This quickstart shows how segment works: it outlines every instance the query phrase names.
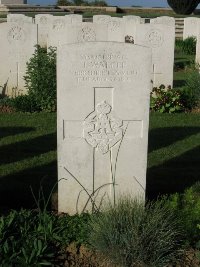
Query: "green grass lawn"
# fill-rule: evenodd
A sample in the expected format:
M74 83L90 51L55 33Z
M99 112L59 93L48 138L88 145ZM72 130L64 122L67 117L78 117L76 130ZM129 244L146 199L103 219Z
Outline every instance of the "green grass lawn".
M18 208L22 206L28 208L34 207L34 201L30 188L31 186L37 198L40 184L42 184L45 195L49 192L57 180L56 143L56 114L40 113L31 114L19 113L13 114L0 114L0 206L11 208ZM147 184L147 197L152 198L162 193L169 193L182 190L196 181L200 179L200 114L157 114L155 113L150 115L149 150L148 161Z
M194 64L195 60L195 55L187 55L180 52L177 53L175 50L174 67L174 88L179 88L185 85L185 80L187 76L187 68L188 68L192 65L190 64Z
M33 114L18 113L14 114L1 114L0 117L0 201L1 205L16 208L21 206L28 207L33 207L33 197L31 193L30 186L32 187L36 195L38 192L40 183L42 183L45 192L49 192L52 187L56 182L57 177L56 156L56 114L41 113Z

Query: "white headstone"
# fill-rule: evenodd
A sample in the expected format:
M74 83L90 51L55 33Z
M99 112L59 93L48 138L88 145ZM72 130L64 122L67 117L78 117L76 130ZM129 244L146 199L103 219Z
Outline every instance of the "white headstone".
M162 17L158 17L150 20L150 23L153 24L163 24L167 25L176 27L175 26L175 19L174 17L164 16L160 16Z
M142 22L141 17L137 16L129 15L128 16L124 16L123 19L125 25L124 28L125 42L133 43L135 42L136 28L136 24L141 24Z
M188 18L184 18L184 24L183 39L185 39L189 37L197 37L198 29L198 23L200 19L199 18L191 17L186 17Z
M122 18L112 17L108 25L108 41L125 42L124 30L125 26L124 20Z
M56 32L51 29L49 33L49 39L48 46L52 46L59 47L64 44L74 43L81 42L86 42L103 41L107 41L108 37L107 25L103 24L99 24L90 22L84 22L82 23L78 23L66 24L66 28L63 28L63 30L56 31Z
M8 14L7 17L7 22L18 23L18 24L27 23L33 23L33 18L31 17L26 16L23 14Z
M50 25L49 26L49 31L48 38L47 42L49 48L51 46L55 47L58 47L62 45L63 44L67 43L67 38L68 34L67 27L67 21L65 16L54 16L51 21Z
M65 15L66 21L67 23L72 24L77 23L81 23L83 18L82 19L82 15L76 14L68 14L70 15Z
M162 24L139 24L135 27L137 27L135 44L143 45L152 48L152 82L154 87L158 87L162 84L166 86L173 86L173 73L174 57L175 35L175 29L174 27Z
M53 16L49 14L37 14L35 17L35 24L39 25L38 26L38 44L42 47L47 47L47 42L49 30L50 24L51 26L51 21Z
M197 37L196 41L197 39L196 46L196 59L195 59L197 64L200 66L200 20L197 25Z
M83 22L83 23L75 25L72 25L72 27L70 27L69 36L69 43L76 42L81 42L106 41L108 38L107 25L105 24L94 23L88 22Z
M142 47L129 44L113 42L87 42L65 45L58 50L57 69L58 115L57 127L58 137L58 180L65 178L58 183L58 211L73 214L99 207L104 200L117 199L119 195L129 193L133 196L140 196L145 197L148 130L151 59L151 52L149 48Z
M111 16L107 15L94 15L93 17L93 21L94 23L105 24L107 25L110 21L111 20Z
M26 63L31 57L35 50L35 46L37 43L37 26L33 24L28 23L20 25L13 23L1 23L0 26L1 48L0 51L0 62L3 64L0 64L0 86L6 87L6 95L15 95L22 94L26 93L26 88L23 86L25 85L23 77L24 77L26 70Z

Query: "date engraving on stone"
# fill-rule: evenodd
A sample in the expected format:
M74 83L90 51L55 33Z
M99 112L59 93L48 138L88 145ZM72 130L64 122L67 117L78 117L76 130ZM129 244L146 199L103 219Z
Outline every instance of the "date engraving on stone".
M147 32L146 38L147 42L151 45L150 46L154 48L154 47L158 47L162 46L163 42L163 36L161 32L162 31L156 30L151 30L148 34Z
M87 27L82 28L78 33L78 41L81 42L88 41L86 42L91 41L96 41L96 36L95 31L91 28L87 26Z
M15 25L17 26L14 26L9 30L8 35L7 37L9 42L21 42L25 41L26 37L25 39L25 33L23 29L19 26Z
M102 101L96 105L95 111L88 115L85 120L83 125L84 131L84 137L88 144L90 144L93 148L97 148L102 154L106 154L111 148L121 140L122 140L123 135L123 131L122 127L123 125L123 121L115 116L112 111L112 107L105 101Z

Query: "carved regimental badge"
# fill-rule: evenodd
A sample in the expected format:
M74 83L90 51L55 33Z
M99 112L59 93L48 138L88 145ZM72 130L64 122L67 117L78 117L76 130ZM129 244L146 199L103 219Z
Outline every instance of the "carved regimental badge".
M146 38L147 42L151 45L150 46L154 48L154 47L158 47L162 45L164 40L163 41L163 36L161 31L156 29L157 30L152 30L148 33L146 34Z
M111 21L110 21L108 25L111 32L113 32L117 31L120 27L120 22L118 21L113 21L115 20Z
M40 16L40 23L44 25L46 25L48 22L48 20L46 16L42 16L41 18Z
M123 131L122 127L123 125L123 121L115 116L114 115L112 111L112 107L105 101L102 102L98 104L97 105L95 111L88 115L84 122L84 137L88 144L89 144L94 148L96 148L103 154L107 153L115 144L121 140L122 140L123 135Z
M17 26L14 26L9 30L8 35L7 37L9 42L24 42L25 40L26 39L24 30L19 26L15 25Z
M64 21L60 19L56 19L53 24L53 30L59 31L60 30L64 29L65 25Z
M79 31L78 36L78 42L89 41L96 41L96 36L95 31L91 28L87 26L83 28Z

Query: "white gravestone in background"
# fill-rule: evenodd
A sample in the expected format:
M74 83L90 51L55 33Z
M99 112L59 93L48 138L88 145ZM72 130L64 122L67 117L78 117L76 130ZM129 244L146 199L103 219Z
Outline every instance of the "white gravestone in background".
M164 24L166 25L175 27L175 19L174 17L164 16L160 16L162 17L158 17L150 20L150 23L153 24Z
M24 14L8 14L7 17L7 22L17 23L21 24L22 23L33 23L33 21L32 17L25 16Z
M4 62L4 64L0 64L0 86L6 87L6 94L10 96L14 94L15 95L22 94L26 93L26 88L24 87L25 83L23 78L25 74L26 70L26 63L31 57L35 50L35 46L37 43L37 26L33 24L28 23L20 25L13 23L1 23L0 26L1 48L0 51L0 62Z
M57 68L57 76L58 108L57 115L58 149L58 198L58 208L60 212L65 212L72 214L88 211L96 207L109 198L113 201L121 195L130 193L134 197L139 196L145 198L146 178L147 152L148 132L151 59L151 52L149 48L122 43L112 42L86 42L66 45L58 49Z
M197 37L198 29L198 23L200 20L199 18L191 17L187 17L189 18L184 18L184 27L183 36L183 40L189 37Z
M65 16L54 16L51 20L51 22L49 26L49 31L47 43L48 47L52 46L54 47L58 47L65 43L66 43L68 33L67 28L67 20Z
M72 24L77 23L81 23L82 21L82 15L76 14L68 14L70 15L65 15L66 21L67 23Z
M94 23L88 22L82 22L84 23L76 24L72 25L68 31L69 35L68 33L69 38L68 39L68 43L85 42L103 41L107 41L108 37L107 25L105 24Z
M175 29L174 27L162 24L137 24L136 37L135 43L139 45L143 45L152 48L152 83L154 87L158 87L162 84L166 86L173 86L173 73L174 57L175 35Z
M112 17L108 24L108 41L125 42L125 38L124 33L125 24L122 18Z
M94 15L93 17L93 21L94 23L105 24L107 25L110 21L111 20L111 16L107 15Z
M59 47L64 44L66 44L70 42L70 38L71 32L74 31L74 27L72 31L72 27L72 26L79 25L83 24L82 23L82 15L75 14L72 14L61 17L62 16L54 16L49 27L49 32L48 39L47 44L48 42L48 47L52 46L55 47ZM77 35L75 34L77 33L73 32L72 36Z
M39 25L38 26L38 43L41 47L46 48L47 46L47 42L49 30L50 24L51 26L51 21L53 16L49 14L39 14L35 16L35 24Z
M141 24L142 22L142 21L141 17L137 16L127 15L129 16L123 16L123 20L125 25L124 24L124 29L125 41L131 43L133 43L133 45L135 41L136 29L136 24Z
M200 67L200 20L197 25L197 36L196 51L196 56L195 60L197 64L199 64Z

